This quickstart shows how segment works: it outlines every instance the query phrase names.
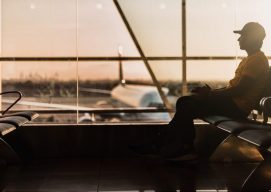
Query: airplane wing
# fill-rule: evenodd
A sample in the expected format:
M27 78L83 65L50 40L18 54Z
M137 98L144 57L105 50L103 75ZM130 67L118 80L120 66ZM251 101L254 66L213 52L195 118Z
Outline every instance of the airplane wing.
M72 105L56 104L40 102L28 101L20 101L16 104L22 105L33 106L38 107L51 108L67 110L91 110L94 108L84 107L80 107L79 105L79 107ZM5 103L10 104L14 102L14 100L4 99L2 99L2 102Z
M79 88L79 91L82 91L92 93L97 93L111 95L111 91L107 90L100 89L88 88Z

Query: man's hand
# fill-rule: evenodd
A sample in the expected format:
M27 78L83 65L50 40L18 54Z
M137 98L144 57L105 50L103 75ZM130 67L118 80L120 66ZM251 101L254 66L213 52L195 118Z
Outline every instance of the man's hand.
M211 95L216 96L228 96L232 97L246 94L246 92L250 90L251 84L252 86L255 82L256 81L252 78L248 76L242 76L238 84L232 87L228 87L223 89L213 90L212 89Z
M211 91L211 87L209 85L205 84L205 86L199 87L194 88L191 92L196 94L197 96L201 96L203 97L208 96Z

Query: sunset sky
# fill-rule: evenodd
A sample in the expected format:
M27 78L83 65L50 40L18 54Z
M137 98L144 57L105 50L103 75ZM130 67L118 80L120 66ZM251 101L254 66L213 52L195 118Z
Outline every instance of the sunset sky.
M78 0L78 11L76 7L77 0L0 0L2 4L1 11L1 56L17 56L40 57L71 56L117 56L119 45L123 48L123 56L140 56L115 7L112 0ZM246 22L253 21L261 23L266 29L267 37L264 43L263 50L267 55L271 55L271 27L270 0L187 0L187 56L229 56L244 55L244 52L239 51L237 41L238 35L231 33L235 29L240 29ZM181 0L119 0L123 10L144 52L148 56L181 56ZM76 78L76 62L2 62L2 79L25 77L30 74L50 78L58 74L58 78L66 80ZM188 80L225 80L231 78L239 61L189 61L187 68ZM98 79L117 78L118 70L116 62L79 62L78 66L80 79ZM181 80L181 61L151 61L151 65L158 79L167 80ZM146 79L150 78L142 61L124 62L124 70L126 78Z

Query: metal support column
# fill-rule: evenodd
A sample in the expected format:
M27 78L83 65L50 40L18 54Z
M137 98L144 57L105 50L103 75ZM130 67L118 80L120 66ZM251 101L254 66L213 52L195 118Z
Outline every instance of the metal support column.
M138 52L139 50L140 55L143 60L146 67L149 72L154 83L157 88L158 92L161 97L162 100L164 104L167 109L172 109L172 107L163 91L162 90L161 86L157 79L148 62L147 58L146 58L144 53L132 29L129 24L129 23L124 14L117 0L113 0L116 7L127 29L137 48Z
M187 55L186 51L187 47L186 40L186 0L182 0L182 95L185 95L187 92L187 75L186 77L187 71L187 62L186 64L187 59Z
M0 57L2 57L2 12L3 14L2 7L2 0L0 0ZM0 92L2 92L2 64L0 60ZM2 98L0 95L0 110L2 110Z

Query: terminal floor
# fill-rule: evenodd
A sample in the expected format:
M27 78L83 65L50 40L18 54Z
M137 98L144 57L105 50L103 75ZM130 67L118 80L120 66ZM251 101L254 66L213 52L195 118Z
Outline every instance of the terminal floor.
M175 164L166 162L159 159L154 159L139 157L120 157L110 158L63 159L35 160L17 165L11 165L1 168L1 179L0 183L1 191L10 192L18 191L19 192L56 192L77 191L81 192L104 191L108 192L113 191L139 192L144 191L149 192L154 191L158 192L185 191L239 191L247 177L255 168L258 164L240 163L229 164L217 163L211 163L205 160L201 160L191 163L181 163Z

